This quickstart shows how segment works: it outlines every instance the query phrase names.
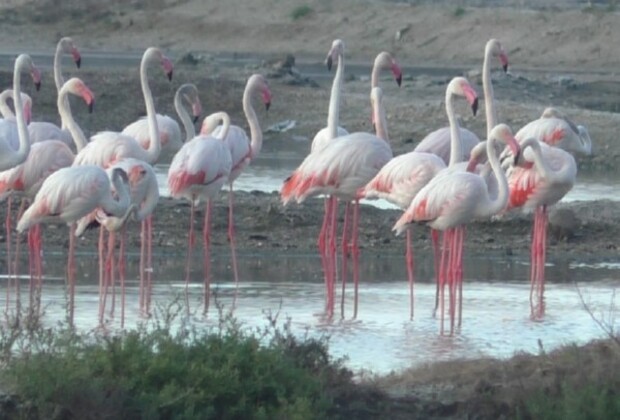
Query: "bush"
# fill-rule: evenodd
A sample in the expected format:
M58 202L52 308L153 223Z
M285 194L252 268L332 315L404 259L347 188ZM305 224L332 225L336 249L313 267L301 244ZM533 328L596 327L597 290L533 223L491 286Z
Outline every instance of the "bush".
M291 17L294 21L300 19L309 15L314 12L313 11L313 10L310 6L306 5L302 5L294 8L291 13Z
M21 399L28 402L29 416L48 417L50 413L62 413L62 418L226 419L323 418L333 405L328 390L339 383L351 384L351 374L341 367L341 361L332 361L329 356L326 339L299 339L293 336L287 322L282 328L276 325L276 318L270 318L269 326L261 330L245 330L233 318L225 318L218 326L202 332L194 328L174 331L168 326L151 326L112 336L101 333L79 334L71 330L56 330L52 340L48 331L45 345L35 345L37 352L24 352L8 359L5 376ZM31 340L36 340L37 335L30 334Z

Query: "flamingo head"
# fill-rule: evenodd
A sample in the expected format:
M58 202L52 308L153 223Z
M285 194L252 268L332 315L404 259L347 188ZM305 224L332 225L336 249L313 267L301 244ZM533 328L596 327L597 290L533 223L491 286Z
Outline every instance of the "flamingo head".
M402 82L402 71L396 60L393 61L391 69L395 79L399 87L401 86Z
M262 100L264 104L267 111L270 109L272 95L270 90L266 79L260 74L253 74L248 80L246 86L246 92L252 94L255 92L260 92Z
M513 164L517 165L521 156L521 147L517 141L508 125L502 123L495 126L491 131L489 137L490 140L499 141L503 142L508 147L512 154L514 158Z
M508 57L506 53L499 40L493 38L487 42L485 50L485 54L493 56L498 58L502 66L503 71L507 73L508 67Z
M71 54L72 57L77 67L80 68L81 64L81 55L72 38L68 37L64 37L59 41L59 46L62 50L63 53L67 54Z
M65 84L61 90L68 89L72 93L78 96L82 97L86 104L88 105L89 113L93 113L94 105L95 101L93 92L86 85L81 79L75 77L68 80Z
M338 61L339 57L343 56L344 52L344 44L342 40L338 39L333 41L332 46L328 54L326 59L326 63L328 71L332 71L331 70L333 63Z
M478 96L476 91L471 85L468 80L463 77L455 77L448 86L448 91L453 94L465 97L471 107L474 117L477 113L478 107Z
M402 80L402 71L396 59L388 52L384 51L379 53L375 59L373 67L373 73L375 69L382 68L390 69L398 86L401 86Z
M132 190L144 180L147 175L147 169L143 166L147 163L141 162L131 167L127 173L128 177L128 183Z
M173 76L173 66L172 62L169 58L162 54L161 60L161 64L166 74L169 81L171 81Z
M31 69L31 76L34 84L37 91L39 91L41 87L41 74L38 68L37 68L33 65Z
M474 172L478 164L483 163L487 156L487 146L485 141L481 141L472 149L470 153L470 158L466 170L468 172Z

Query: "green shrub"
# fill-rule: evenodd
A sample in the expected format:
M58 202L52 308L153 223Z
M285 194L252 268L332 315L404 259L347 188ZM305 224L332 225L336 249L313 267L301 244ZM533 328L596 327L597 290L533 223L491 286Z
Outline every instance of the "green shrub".
M6 360L5 379L21 399L28 402L31 415L44 417L48 413L64 413L63 418L75 418L212 419L264 419L323 418L332 407L331 389L343 383L351 384L351 373L341 367L342 361L332 361L328 354L327 339L299 339L292 335L288 324L277 326L276 318L270 318L267 328L251 330L243 327L231 318L222 319L219 325L201 332L195 328L172 330L169 325L144 327L118 335L109 335L101 333L82 334L66 329L44 333L45 344L38 343L37 334L29 334L35 352L23 351Z
M302 5L294 8L291 13L291 17L294 21L305 17L313 13L313 9L310 6L306 5Z

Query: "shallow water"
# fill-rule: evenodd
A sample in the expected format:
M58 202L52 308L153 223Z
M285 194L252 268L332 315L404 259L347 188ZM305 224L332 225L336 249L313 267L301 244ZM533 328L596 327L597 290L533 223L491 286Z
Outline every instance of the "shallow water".
M592 265L566 260L555 260L547 266L546 317L541 323L529 320L529 287L525 279L528 274L528 262L512 257L471 256L466 259L462 330L453 337L439 336L439 321L432 317L435 287L432 282L432 262L429 255L418 254L415 320L408 320L408 291L402 256L386 255L376 258L362 258L359 317L352 321L352 288L348 288L344 319L340 315L338 291L336 313L332 321L324 316L324 289L318 256L303 254L284 257L262 254L240 254L240 284L237 292L235 316L247 326L266 325L266 311L280 311L281 320L290 316L294 333L314 336L329 335L331 352L335 356L348 356L347 365L354 369L365 369L383 373L433 361L484 356L509 357L517 351L539 352L539 339L546 350L571 342L583 343L605 335L583 308L575 283L579 282L579 288L593 313L597 315L608 312L612 302L612 291L620 285L619 262ZM98 313L97 265L93 254L81 254L79 258L75 321L78 328L89 329L97 327ZM45 269L47 276L42 296L47 322L52 323L65 319L64 256L48 254ZM183 294L183 257L155 257L154 305L166 303ZM218 302L226 309L231 309L235 289L227 253L214 254L212 290ZM200 263L198 257L194 262L196 269L188 294L193 315L185 320L206 326L215 324L217 317L213 301L208 319L201 316L200 301L202 295ZM129 255L126 326L131 327L144 320L138 311L137 276L137 255ZM120 326L118 300L116 316L108 319L111 330ZM2 280L0 291L0 308L5 308L6 282ZM27 279L22 282L22 302L27 303Z

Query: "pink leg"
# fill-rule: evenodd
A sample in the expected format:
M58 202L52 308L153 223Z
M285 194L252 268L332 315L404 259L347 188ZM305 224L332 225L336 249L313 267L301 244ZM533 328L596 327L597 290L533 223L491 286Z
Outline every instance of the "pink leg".
M106 279L106 273L105 266L106 262L105 257L106 259L105 246L105 230L102 226L99 229L98 251L99 269L99 313L98 311L100 325L103 325L105 307L105 303L104 299L105 295Z
M330 223L331 207L333 203L333 195L324 199L324 216L321 229L319 235L317 242L317 245L321 254L323 254L326 252L327 236L329 228Z
M187 252L185 272L185 276L186 292L188 291L189 282L190 278L190 271L192 252L195 241L194 224L195 208L194 199L193 196L191 201L190 218L190 224L188 238L188 247Z
M327 283L327 314L329 318L333 317L335 301L335 283L337 266L336 249L337 223L337 211L338 203L336 197L330 197L331 204L329 211L329 220L326 238L327 247L326 252L327 269L326 273Z
M102 291L102 295L100 299L101 305L99 313L100 317L100 325L104 325L105 316L105 312L107 305L107 300L109 291L111 271L112 257L113 248L110 242L112 238L111 233L106 231L104 227L100 225L100 230L104 231L103 236L107 232L108 234L108 238L107 245L104 239L104 263L103 274Z
M146 270L146 288L145 292L146 314L150 317L150 309L152 294L152 283L153 271L152 250L153 226L153 218L152 214L146 217L147 236L147 246L146 255L147 263Z
M34 242L34 226L28 230L27 235L28 253L29 269L29 302L30 308L32 308L34 296L35 270L36 246Z
M72 327L74 323L74 311L75 289L75 274L76 270L75 261L75 236L76 226L73 222L70 227L69 249L68 262L68 270L67 275L69 287L69 323Z
M5 240L7 261L6 263L7 267L7 277L6 300L5 310L8 315L10 299L11 282L13 275L13 271L11 270L13 263L11 256L11 250L12 240L11 236L12 230L12 222L11 218L12 208L12 197L9 195L7 202L5 225L5 234L6 242Z
M410 302L410 320L413 320L414 314L414 259L413 255L411 227L409 227L406 232L406 265L408 277L409 290Z
M463 261L464 243L464 239L466 231L466 226L461 226L457 228L458 230L457 254L456 277L457 287L456 292L458 297L457 302L457 311L458 315L457 322L457 326L460 327L462 323L462 313L463 271Z
M126 258L125 254L126 242L126 226L123 226L121 233L119 256L118 263L118 267L119 277L121 289L121 328L124 328L126 298L125 293L125 282Z
M456 302L456 260L458 255L457 250L457 245L458 239L457 228L449 228L450 236L448 266L448 277L449 299L449 308L448 310L450 318L450 335L452 335L454 331L455 310Z
M341 317L344 318L345 316L344 312L345 298L347 278L348 258L349 245L348 240L349 218L351 203L347 202L345 206L344 221L343 226L341 246L342 257L341 270Z
M209 199L206 206L203 229L204 258L204 314L208 313L209 304L210 300L210 235L211 213L211 200Z
M441 256L440 252L439 237L439 232L438 230L430 228L432 244L434 261L435 279L436 286L435 303L435 307L433 313L434 317L436 313L438 308L439 302L439 292L440 286L439 282L440 260Z
M449 229L443 232L443 245L441 249L441 255L439 269L439 300L440 322L440 334L443 336L444 332L445 298L445 287L447 282L449 257L449 244L451 240L451 232Z
M15 282L16 306L16 313L19 315L21 312L21 282L19 276L19 262L20 256L21 242L18 237L15 246L15 256L13 266L13 271ZM18 221L22 216L26 207L26 200L22 200L18 212Z
M139 273L139 308L141 313L146 314L146 298L145 294L146 282L146 260L147 238L147 225L146 220L141 220L140 245L140 250Z
M110 261L108 267L110 275L111 295L111 303L110 316L114 317L116 298L116 286L115 269L116 265L115 258L115 253L116 235L114 231L109 231L109 240L108 244L110 257Z
M352 263L353 267L354 289L354 310L353 319L357 318L358 309L359 275L359 256L360 252L358 242L359 244L359 200L356 199L354 203L353 212L352 245L352 251L351 251L353 259Z
M231 249L232 263L233 273L236 287L238 285L238 279L239 281L238 270L236 253L235 238L235 232L233 210L233 186L230 182L229 199L229 205L228 236L230 244Z

